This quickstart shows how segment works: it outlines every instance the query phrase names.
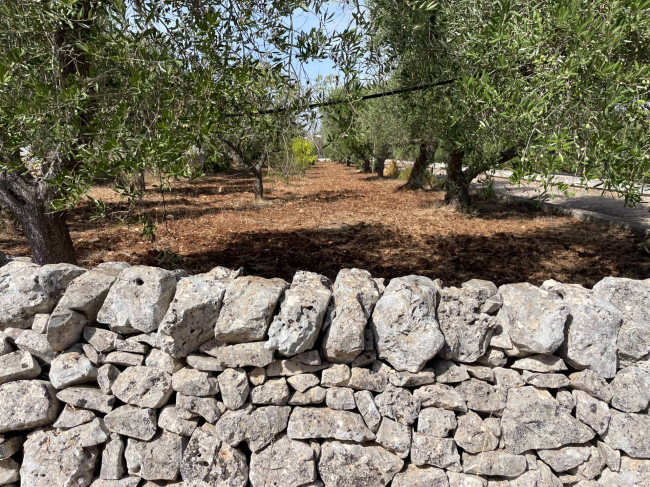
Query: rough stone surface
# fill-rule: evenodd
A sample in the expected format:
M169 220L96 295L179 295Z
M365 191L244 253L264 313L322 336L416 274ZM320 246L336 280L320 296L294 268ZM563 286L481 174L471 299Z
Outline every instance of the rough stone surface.
M429 279L421 276L409 276L391 280L382 297L377 303L372 319L371 324L379 357L385 359L396 369L400 371L418 372L443 347L444 339L436 319L436 303L437 289L435 283Z
M320 379L316 375L312 374L300 374L295 376L289 377L287 380L288 384L296 391L303 392L310 388L320 384Z
M72 428L92 421L96 418L96 414L91 411L82 409L76 409L70 405L66 405L61 412L61 413L53 425L55 428L66 429Z
M120 436L116 434L111 434L110 439L107 443L103 452L102 453L102 458L100 474L100 478L104 480L121 480L125 472L125 469L123 457L125 446L124 442Z
M349 388L338 387L328 388L326 394L326 404L329 408L339 410L351 410L355 409L356 405L354 397L354 391Z
M193 413L180 407L172 406L166 406L160 412L158 420L158 426L167 431L183 436L191 436L198 424L198 419L195 418Z
M167 373L151 367L143 366L137 366L128 368L118 376L112 387L113 394L123 402L145 408L158 408L166 404L173 392L171 376Z
M115 396L105 394L102 390L98 388L83 386L77 387L70 387L62 390L55 395L59 400L77 408L89 409L103 413L108 413L113 409L113 405L115 401Z
M10 327L26 329L31 327L35 315L39 313L51 313L68 286L74 279L86 271L82 268L68 264L53 264L41 266L19 262L10 262L0 268L0 322L0 330Z
M608 403L611 401L613 394L613 388L596 372L588 369L580 372L573 373L569 375L570 382L570 386L574 389L583 391L595 397Z
M462 365L458 365L452 361L446 360L436 360L433 366L433 371L435 378L435 382L440 383L452 384L453 383L459 383L467 380L470 378L466 367Z
M418 417L420 410L420 400L412 395L407 389L396 387L389 383L383 393L375 396L375 403L382 416L390 418L402 424L409 425L413 424Z
M215 327L215 337L225 343L235 343L259 341L265 339L277 303L287 286L286 282L280 279L266 279L258 277L240 277L228 283L221 311Z
M160 324L159 329L162 350L173 357L184 357L198 349L200 345L211 339L214 335L214 326L218 318L227 283L222 280L205 274L182 279L177 285L175 294Z
M246 371L240 368L235 369L228 369L219 375L218 380L223 402L227 408L233 410L238 409L243 406L247 399L250 391Z
M285 293L279 314L275 317L269 328L269 338L266 347L277 350L281 355L290 356L307 351L313 347L319 335L332 293L329 280L324 276L310 272L299 271L295 274L291 286Z
M54 422L61 408L61 404L56 397L56 391L49 382L33 380L21 380L0 385L0 434L15 431L22 431L48 425Z
M377 433L376 442L389 451L396 454L401 458L407 458L409 454L411 445L411 428L407 425L398 423L389 418L383 418Z
M209 397L186 396L179 393L176 396L176 403L177 407L184 409L205 419L209 423L214 423L218 420L222 413L222 406L225 410L225 405L219 403L215 398Z
M551 355L533 355L517 360L512 364L512 368L526 370L533 372L543 373L554 372L558 372L567 370L567 367L564 361L559 357Z
M105 394L112 394L112 387L115 381L120 374L120 370L115 366L111 364L105 364L100 367L97 372L97 381L100 388Z
M650 373L638 367L630 366L619 371L616 376L610 384L612 389L613 394L611 402L612 407L624 412L639 412L647 408L650 401Z
M99 311L116 277L108 273L96 270L91 270L74 279L67 288L64 294L53 311L47 322L46 331L46 338L53 350L62 351L73 345L79 341L83 332L85 325L96 320Z
M582 391L574 390L573 395L576 406L576 417L583 423L589 426L600 435L604 434L608 427L610 418L609 408L605 402L597 399Z
M128 474L137 475L147 480L175 480L179 473L183 447L183 437L164 431L153 440L146 442L130 438L129 437L125 451Z
M632 457L644 459L650 459L650 442L648 442L648 431L650 431L650 416L646 414L624 413L614 410L610 410L611 419L606 433L602 436L604 441L611 447L623 451Z
M399 473L395 476L391 485L393 487L449 487L447 475L444 470L432 467L420 467L410 464L405 471Z
M528 283L502 285L498 290L503 299L503 305L497 316L498 322L513 344L519 349L526 352L544 354L550 354L556 351L563 343L565 326L569 313L568 306L552 293L540 289Z
M100 328L90 327L85 327L83 330L83 336L86 341L94 347L97 352L104 353L113 350L115 342L121 336L118 333Z
M538 450L537 454L541 460L545 462L548 466L558 473L565 472L579 466L588 460L591 454L589 446L580 447L568 446L557 449L549 450Z
M194 486L245 487L247 484L249 471L245 456L241 451L228 445L207 429L198 428L194 431L186 447L180 466L181 475L187 486Z
M356 444L343 443L338 441L325 441L322 446L318 469L321 477L326 487L369 487L386 486L401 469L404 462L397 456L378 446L364 446Z
M565 445L585 443L594 437L594 433L589 427L585 426L564 410L556 400L545 390L538 390L531 386L509 389L507 400L507 404L502 417L501 424L505 446L508 451L518 454L531 449L548 449L557 448Z
M460 471L460 458L454 440L447 438L440 438L420 433L413 433L411 451L411 459L412 463L419 466L426 465L449 469L453 471Z
M144 266L134 266L125 269L120 273L110 290L103 305L98 314L97 321L110 326L111 330L120 333L152 332L157 330L174 296L177 281L173 272L162 269Z
M31 354L25 350L21 350L0 356L0 385L8 382L29 379L33 379L39 376L41 372L41 367Z
M380 425L381 420L381 416L376 406L372 393L368 391L357 391L354 395L356 405L358 410L361 414L368 428L374 433L376 433Z
M175 391L186 395L201 396L213 396L219 391L219 387L217 379L213 377L208 373L188 368L183 368L176 372L172 376L172 387Z
M200 349L205 353L217 359L218 363L222 369L248 366L259 367L265 367L273 362L274 351L267 349L264 342L256 342L227 345L214 340L204 344Z
M625 278L606 277L594 286L593 290L594 296L608 302L622 313L623 321L617 337L617 344L618 354L621 359L639 360L650 355L650 281L637 281Z
M58 356L53 360L50 367L49 378L52 384L55 388L60 389L77 384L96 381L98 374L98 369L92 364L88 358L76 352L65 353Z
M447 437L457 426L457 421L456 416L453 411L431 407L420 410L417 426L417 431L426 435L441 437Z
M57 354L50 346L45 336L32 330L24 330L15 340L15 344L18 349L27 351L45 363L50 364Z
M324 370L323 371L321 377L321 385L324 387L346 387L349 383L351 375L350 367L343 364L336 364L329 368Z
M282 378L280 379L270 380L263 384L252 389L251 394L251 403L256 404L275 405L280 406L284 405L288 402L290 394L286 379Z
M383 392L388 384L388 376L385 374L380 372L376 372L364 368L354 367L351 370L350 378L347 385L356 390L370 390L374 392Z
M157 431L157 425L156 414L153 409L133 407L129 405L125 405L117 408L106 415L104 419L106 426L111 433L115 433L137 439L147 441L152 439L155 435Z
M325 323L326 329L323 335L321 352L326 359L332 362L350 363L365 349L364 331L375 306L381 295L379 287L368 271L357 269L343 269L338 274L333 286L332 301Z
M315 386L303 392L296 391L289 400L288 405L302 405L321 404L326 400L326 396L327 390L319 386Z
M89 486L92 481L94 469L98 459L98 452L96 447L83 448L79 445L69 441L66 432L60 433L49 431L38 430L29 435L23 449L23 459L20 470L21 487L39 487L65 485L73 485L83 487ZM42 480L47 478L47 484Z
M451 287L442 290L440 303L438 307L438 318L440 322L440 328L446 341L441 352L444 358L465 362L474 362L486 352L493 330L496 326L496 319L482 311L486 301L497 293L497 287L489 281L471 280L464 283L461 288Z
M145 365L148 367L153 368L165 373L172 374L179 370L183 367L184 363L182 359L175 359L168 354L158 349L153 349L145 360Z
M490 427L484 423L479 415L469 410L467 413L459 417L456 431L454 437L455 443L469 453L477 453L494 450L498 447L499 439L494 433Z
M331 438L346 441L364 442L375 439L375 434L370 431L359 414L348 411L339 411L326 408L313 408L295 407L292 412L287 427L287 435L293 439Z
M494 414L500 414L506 406L507 390L504 386L493 386L485 382L474 379L462 383L456 387L456 391L466 398L468 408L475 411Z
M497 450L475 454L463 453L463 472L469 474L474 474L492 476L515 478L524 473L527 467L526 457L522 455L517 455L501 450Z
M467 411L467 405L464 397L451 387L443 384L432 384L415 389L414 396L420 400L422 407L434 407L463 412Z
M250 482L253 487L299 487L315 481L317 477L314 450L306 443L290 439L287 435L282 435L270 445L251 456L250 469Z
M245 440L251 450L255 452L260 450L272 442L277 435L286 429L291 411L291 407L273 406L267 406L252 410L251 406L234 411L227 411L216 424L216 430L219 437L232 446L237 446L240 442Z

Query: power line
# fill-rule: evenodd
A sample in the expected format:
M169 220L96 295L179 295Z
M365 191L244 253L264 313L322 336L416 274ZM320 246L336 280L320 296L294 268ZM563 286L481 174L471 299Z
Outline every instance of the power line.
M418 91L450 84L456 81L459 78L453 78L428 84L405 88L403 88L362 96L352 101L361 101L379 98ZM341 99L337 100L330 100L322 102L312 103L302 109L312 109L348 103L351 100L345 99ZM293 108L300 108L298 107L280 107L271 109L257 111L252 114L257 115L263 115L284 112ZM229 117L235 117L244 115L241 113L232 113L225 116Z

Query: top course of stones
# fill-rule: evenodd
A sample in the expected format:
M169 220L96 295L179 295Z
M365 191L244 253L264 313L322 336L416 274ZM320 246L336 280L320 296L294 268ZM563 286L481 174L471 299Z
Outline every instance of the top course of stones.
M147 485L228 486L494 486L577 485L581 487L650 485L650 282L607 277L591 289L547 280L540 288L526 282L498 287L489 281L470 280L457 289L421 276L405 276L386 283L359 269L342 269L334 282L312 272L297 272L292 282L248 276L220 267L201 275L122 263L104 263L89 271L67 264L39 266L24 260L10 260L0 266L0 485L44 486L71 485L106 487Z

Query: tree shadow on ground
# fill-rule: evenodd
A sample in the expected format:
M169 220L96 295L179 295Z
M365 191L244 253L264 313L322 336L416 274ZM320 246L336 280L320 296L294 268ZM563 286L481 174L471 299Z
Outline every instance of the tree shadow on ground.
M499 285L513 282L528 281L538 285L548 278L591 286L604 277L620 275L642 279L650 275L650 259L641 260L636 248L630 248L629 237L595 238L592 233L570 224L562 225L545 232L498 233L488 237L465 234L451 235L430 235L423 239L405 242L410 236L393 230L383 225L361 223L353 226L343 225L338 227L284 232L272 231L237 234L225 247L181 256L180 266L192 272L206 271L217 265L233 268L243 267L247 274L283 278L290 281L297 270L320 272L333 280L340 269L355 267L369 270L374 277L392 278L412 274L442 279L446 285L458 285L472 278L490 280ZM621 252L612 253L612 247L621 247Z

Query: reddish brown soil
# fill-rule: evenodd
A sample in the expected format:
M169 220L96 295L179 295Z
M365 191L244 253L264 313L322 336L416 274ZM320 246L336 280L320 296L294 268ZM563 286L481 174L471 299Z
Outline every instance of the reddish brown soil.
M141 227L124 225L113 219L89 223L90 206L82 206L70 215L72 235L81 265L92 266L104 261L126 261L133 264L168 265L168 261L161 261L159 252L167 247L178 256L175 266L197 273L219 265L234 268L243 266L247 274L290 279L296 270L317 271L333 279L340 268L357 267L368 269L374 276L389 278L412 273L442 279L446 284L455 285L472 278L488 279L498 283L528 281L538 284L549 278L591 286L607 275L646 278L650 276L650 258L636 247L640 237L627 231L542 213L530 208L510 205L489 200L475 202L475 209L471 215L461 215L442 206L443 193L430 191L398 191L404 181L382 180L336 163L318 163L305 177L290 184L272 180L266 182L266 200L256 203L251 192L252 182L246 172L211 176L195 184L180 181L166 197L167 232L160 194L151 188L143 201L145 212L160 223L154 244L140 235ZM20 232L6 229L0 235L0 248L12 255L28 255L28 248ZM97 188L94 195L110 202L112 210L120 210L120 199L107 188Z

